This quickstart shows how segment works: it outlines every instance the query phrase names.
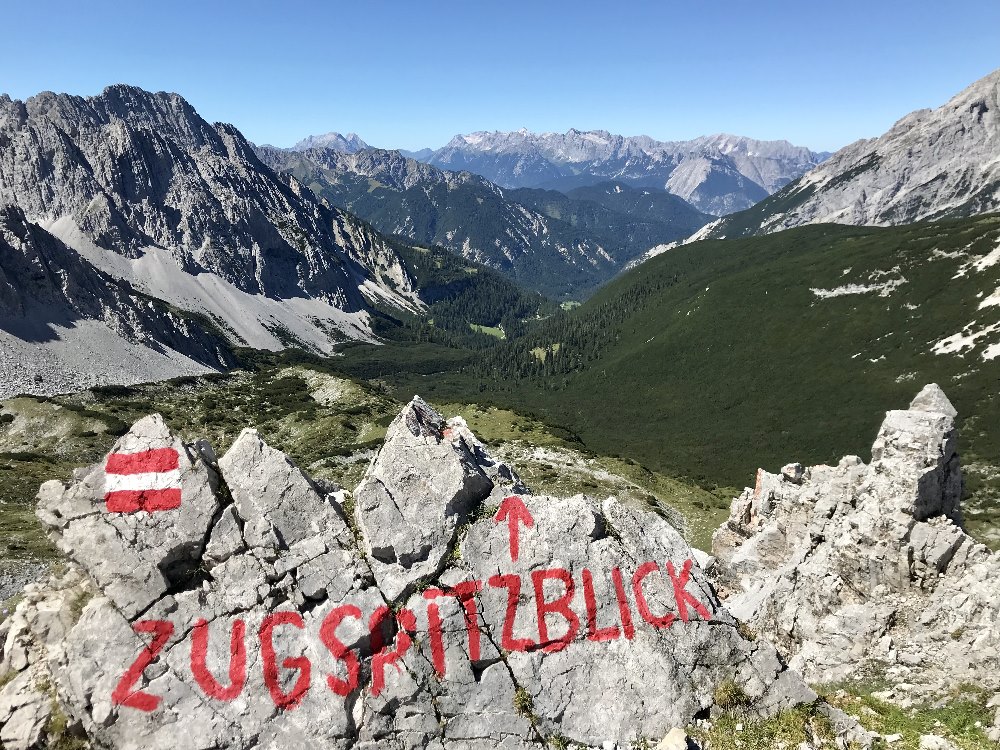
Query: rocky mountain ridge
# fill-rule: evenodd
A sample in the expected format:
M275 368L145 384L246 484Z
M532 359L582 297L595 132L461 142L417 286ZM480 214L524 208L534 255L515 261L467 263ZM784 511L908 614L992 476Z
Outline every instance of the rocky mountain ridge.
M347 154L329 148L292 151L261 147L257 151L263 161L277 171L288 174L333 205L344 208L371 222L379 230L417 243L440 245L474 261L490 265L529 287L557 297L581 293L612 276L624 264L656 244L681 239L710 219L674 195L650 189L642 191L615 183L603 186L614 192L609 196L593 190L584 195L534 190L506 190L471 172L450 172L402 156L400 152L372 149Z
M95 98L44 93L23 102L0 98L0 201L20 206L29 219L61 236L70 235L71 225L98 247L135 260L149 245L167 248L179 267L190 272L209 272L248 293L274 297L305 294L360 308L364 304L356 286L379 262L391 266L392 256L381 247L364 247L372 238L355 238L348 219L315 203L295 185L279 181L257 158L250 144L229 124L208 125L180 96L114 85Z
M293 343L320 352L345 339L373 339L369 315L374 303L416 312L424 306L396 251L374 230L343 211L325 206L293 180L284 180L260 162L250 145L232 125L206 123L181 96L118 85L90 98L44 92L23 102L0 96L0 204L17 207L46 247L61 246L63 255L101 272L90 276L91 284L127 285L167 306L209 321L230 345L276 350ZM149 365L137 363L133 375L148 379L152 370L165 377L190 370L184 361L192 351L167 345L168 357L180 364L161 367L155 351L166 339L148 334L123 343L115 328L101 325L85 343L78 330L62 329L63 349L41 342L29 342L30 350L51 361L55 380L74 381L77 388L92 384L70 350L87 348L99 340L99 347L116 353L129 348L140 361L145 350ZM23 307L5 330L25 325ZM30 391L31 382L16 385ZM105 382L116 375L104 372Z
M850 144L765 201L744 212L720 220L698 232L691 240L763 234L811 223L890 226L943 218L968 216L1000 210L1000 69L975 82L939 108L918 110L902 118L883 136Z
M704 213L720 215L742 210L767 197L822 161L830 154L795 146L785 141L766 141L726 134L699 137L688 141L658 141L647 136L626 137L601 130L535 133L523 129L511 132L481 131L453 137L443 148L408 152L404 155L450 171L471 171L505 188L539 188L565 190L614 180L634 187L663 189L685 200ZM322 145L349 154L359 150L351 139L334 133L308 137L292 148L299 150Z

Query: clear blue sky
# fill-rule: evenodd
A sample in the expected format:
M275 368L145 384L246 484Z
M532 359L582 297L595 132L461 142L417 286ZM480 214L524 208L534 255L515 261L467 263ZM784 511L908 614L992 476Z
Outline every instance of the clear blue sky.
M183 94L208 120L235 123L252 141L286 146L307 134L354 131L375 146L408 148L438 147L456 133L477 130L600 128L627 135L646 134L662 139L682 139L715 132L730 132L832 150L858 138L878 135L912 109L941 104L968 84L1000 66L1000 4L997 0L789 2L600 2L379 0L340 2L138 2L7 0L3 13L3 43L0 47L0 90L22 100L44 89L89 95L116 81Z

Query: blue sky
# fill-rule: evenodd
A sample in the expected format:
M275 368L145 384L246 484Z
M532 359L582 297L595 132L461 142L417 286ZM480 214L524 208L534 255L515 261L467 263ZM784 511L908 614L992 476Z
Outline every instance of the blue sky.
M233 122L254 142L288 146L306 134L355 131L376 147L439 147L456 133L477 130L600 128L627 135L646 134L665 140L728 132L832 150L861 137L877 136L910 110L937 105L1000 65L1000 1L844 1L835 4L792 2L556 2L509 0L496 3L375 0L347 2L103 2L7 1L4 10L4 43L0 47L0 90L22 100L44 89L89 95L116 81L183 94L207 120Z

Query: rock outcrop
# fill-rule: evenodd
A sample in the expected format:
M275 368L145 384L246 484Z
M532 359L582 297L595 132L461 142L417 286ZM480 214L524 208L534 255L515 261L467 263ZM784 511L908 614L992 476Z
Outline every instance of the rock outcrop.
M956 411L939 386L926 386L907 409L888 412L873 446L871 463L866 466L857 456L844 457L837 466L785 466L778 475L759 470L756 483L733 502L729 521L715 533L713 551L718 559L715 569L727 608L759 632L768 636L809 682L828 682L882 671L892 683L907 685L911 695L935 695L963 682L973 682L987 690L1000 691L1000 556L974 541L962 528L961 510L962 478L957 451Z
M737 692L754 713L767 715L816 698L765 638L748 639L721 604L682 536L662 518L609 498L531 496L511 468L494 460L461 419L445 420L417 398L393 422L379 453L355 493L315 482L250 429L218 461L207 443L185 444L155 415L137 422L102 463L41 487L38 513L71 564L47 583L30 585L13 616L0 626L0 742L9 749L36 747L53 727L86 735L95 746L119 748L539 748L554 736L587 747L625 747L642 737L655 740L712 712L720 685Z

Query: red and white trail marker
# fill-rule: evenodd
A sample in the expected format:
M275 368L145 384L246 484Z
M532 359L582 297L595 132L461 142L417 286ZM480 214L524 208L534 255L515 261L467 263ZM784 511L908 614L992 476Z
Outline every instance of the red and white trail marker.
M108 456L105 468L105 501L107 511L117 513L152 512L176 509L181 505L181 488L178 451L173 448L160 448L133 453L113 453Z

